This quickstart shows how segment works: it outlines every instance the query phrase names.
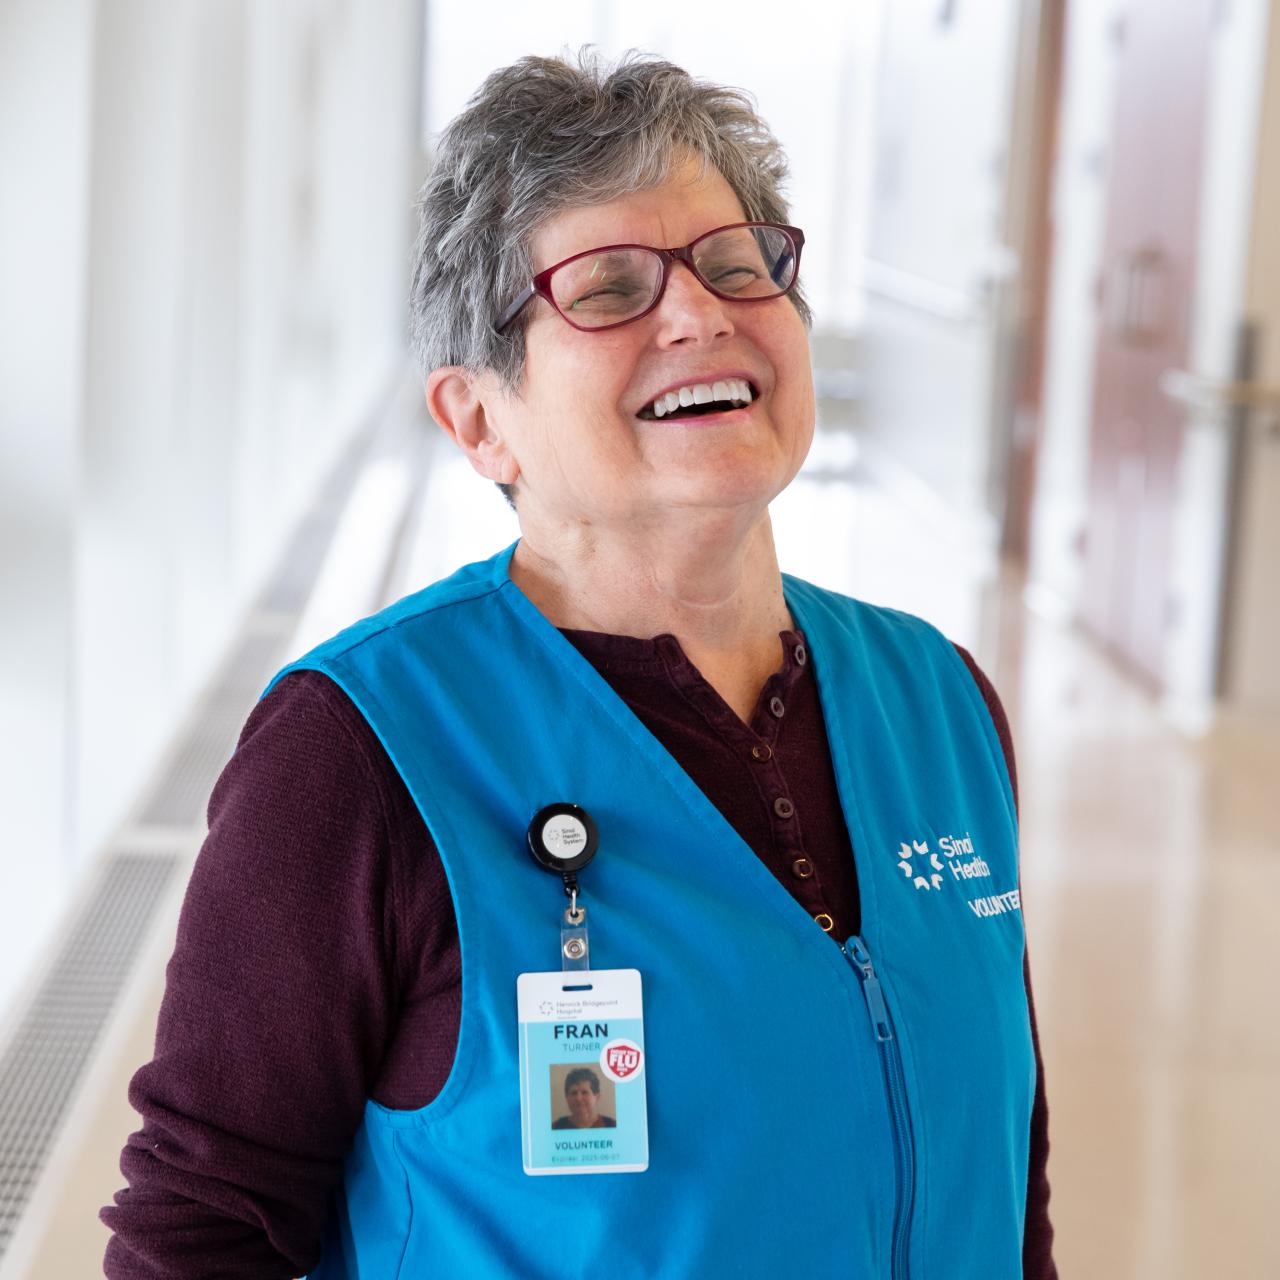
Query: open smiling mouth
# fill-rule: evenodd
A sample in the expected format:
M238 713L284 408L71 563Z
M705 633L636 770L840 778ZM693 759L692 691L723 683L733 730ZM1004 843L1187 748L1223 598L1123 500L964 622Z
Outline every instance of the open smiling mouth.
M636 415L643 420L677 420L723 413L748 406L758 395L758 390L744 378L733 378L708 384L704 383L690 384L659 396Z

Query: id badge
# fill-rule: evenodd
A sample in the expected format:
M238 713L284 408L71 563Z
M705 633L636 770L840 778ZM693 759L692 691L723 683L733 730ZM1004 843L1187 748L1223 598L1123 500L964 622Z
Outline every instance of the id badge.
M648 1168L647 1118L641 976L635 969L520 974L517 983L523 1168L528 1175L639 1172Z

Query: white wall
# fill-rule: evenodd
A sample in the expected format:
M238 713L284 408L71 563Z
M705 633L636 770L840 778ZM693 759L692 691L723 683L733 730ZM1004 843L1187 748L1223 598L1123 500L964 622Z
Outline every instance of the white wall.
M162 6L147 0L116 0L100 12L95 51L88 260L89 307L83 371L85 405L80 424L80 487L74 521L76 540L74 699L70 730L76 777L72 798L74 853L82 859L118 817L162 743L173 708L175 666L174 599L181 563L175 554L185 517L179 471L185 425L178 421L186 375L183 346L190 252L184 197L185 156L197 104L186 91L195 56L196 0L175 0Z
M416 79L412 9L402 2L250 6L245 0L115 0L98 26L83 482L78 526L77 719L75 742L79 771L76 848L81 857L101 843L215 657L334 454L400 361Z
M1116 63L1110 29L1120 8L1119 0L1070 0L1067 10L1058 146L1050 204L1052 260L1048 303L1042 433L1037 460L1029 565L1031 581L1052 591L1064 605L1074 608L1080 589L1082 568L1081 541L1087 517L1087 475L1096 332L1095 284L1101 263L1105 230L1109 143L1114 100Z
M1036 42L1022 38L1022 23L1035 21L1035 9L1016 0L946 6L923 0L897 0L887 8L875 124L876 164L868 242L868 307L863 341L864 429L875 450L928 486L985 545L995 540L991 477L1005 468L1000 446L1008 436L1001 418L1009 397L1004 352L1017 311L1018 230L1013 204L1026 158L1011 151L1019 103L1018 58Z
M52 5L22 0L0 8L0 162L18 199L0 206L0 350L4 445L0 573L16 624L0 628L0 701L5 718L0 796L6 835L0 846L0 1011L85 866L119 824L183 712L237 626L331 462L404 364L403 330L414 189L419 171L421 8L414 0L295 0L138 0Z
M85 322L94 5L88 0L48 5L45 0L12 0L0 6L0 174L0 355L0 806L5 828L0 847L0 1011L9 976L20 970L31 938L45 935L61 903L71 866L69 726L72 710L73 550L79 436L84 404L82 369Z

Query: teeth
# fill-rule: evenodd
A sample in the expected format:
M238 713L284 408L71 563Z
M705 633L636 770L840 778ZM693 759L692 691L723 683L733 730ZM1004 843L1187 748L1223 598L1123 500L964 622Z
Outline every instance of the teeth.
M673 412L678 408L720 401L748 404L753 400L750 384L744 379L733 378L709 383L690 384L657 397L650 407L655 418L661 418Z

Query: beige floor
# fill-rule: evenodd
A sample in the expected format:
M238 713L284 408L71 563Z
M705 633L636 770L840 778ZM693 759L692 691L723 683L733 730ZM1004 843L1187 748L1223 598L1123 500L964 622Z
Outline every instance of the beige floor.
M1024 797L1023 850L1025 894L1051 1104L1055 1213L1064 1275L1142 1280L1269 1280L1280 1275L1280 1119L1280 1033L1275 986L1280 967L1280 731L1275 724L1224 723L1206 740L1193 744L1168 731L1148 701L1078 639L1032 618L1022 617L1019 652L1003 682L1014 699Z
M844 479L802 479L776 504L775 519L783 567L837 588L924 613L976 653L1001 689L1014 723L1021 777L1024 892L1051 1107L1053 1208L1061 1273L1068 1280L1269 1280L1280 1276L1280 1146L1280 1030L1274 986L1280 967L1280 724L1231 722L1198 743L1182 738L1164 723L1156 707L1076 633L1026 610L1017 576L997 577L990 564L899 498ZM115 1186L114 1157L130 1123L122 1092L129 1072L147 1051L158 988L152 983L116 1034L111 1079L85 1107L83 1153L66 1155L64 1192L30 1253L37 1263L3 1278L95 1275L102 1242L93 1215ZM471 556L485 554L509 538L512 527L498 500L452 461L442 461L428 486L400 592ZM837 469L848 463L842 443L824 445Z

